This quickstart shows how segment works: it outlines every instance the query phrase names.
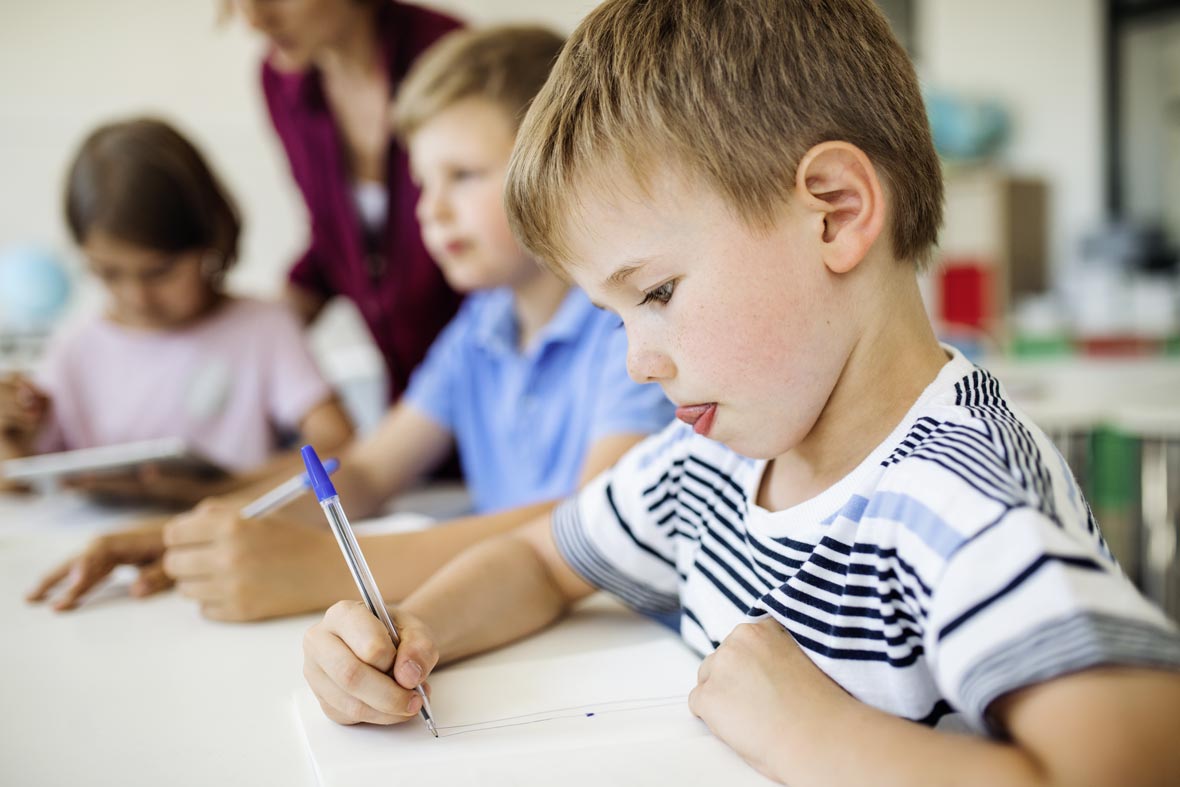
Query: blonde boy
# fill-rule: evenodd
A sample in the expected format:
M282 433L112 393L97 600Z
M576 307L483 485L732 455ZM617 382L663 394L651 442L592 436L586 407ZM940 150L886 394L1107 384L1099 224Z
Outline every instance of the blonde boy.
M935 340L917 292L916 271L932 250L940 221L941 181L912 68L870 0L607 0L575 32L521 130L508 183L508 208L522 243L623 318L629 338L629 370L635 379L661 383L683 421L642 444L547 519L471 550L444 568L396 611L407 633L396 653L374 618L354 602L337 604L305 639L306 675L330 718L392 724L417 711L409 691L438 663L535 631L597 587L647 611L682 608L681 636L705 657L689 707L760 772L796 786L841 784L1180 784L1180 640L1174 626L1137 594L1113 562L1067 469L1044 435L1010 406L996 380Z

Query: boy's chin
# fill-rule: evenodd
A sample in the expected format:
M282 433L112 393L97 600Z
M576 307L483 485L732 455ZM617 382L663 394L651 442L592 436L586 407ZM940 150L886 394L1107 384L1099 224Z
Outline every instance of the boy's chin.
M771 443L765 434L738 434L717 432L706 437L721 444L740 455L753 460L772 460L787 452L789 448L784 449L780 443Z

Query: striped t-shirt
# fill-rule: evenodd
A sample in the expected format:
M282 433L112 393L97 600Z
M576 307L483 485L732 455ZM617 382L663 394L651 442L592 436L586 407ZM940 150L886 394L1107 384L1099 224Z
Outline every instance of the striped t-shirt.
M554 533L563 557L588 581L647 613L680 612L681 637L702 655L714 649L738 624L771 615L785 627L817 665L855 697L882 710L939 728L988 730L985 714L990 702L1009 691L1092 666L1110 664L1180 668L1180 634L1159 610L1141 597L1114 562L1065 462L1044 435L1008 403L997 380L956 353L895 429L854 471L813 499L776 513L757 506L756 495L766 462L747 459L677 423L645 441L554 513Z

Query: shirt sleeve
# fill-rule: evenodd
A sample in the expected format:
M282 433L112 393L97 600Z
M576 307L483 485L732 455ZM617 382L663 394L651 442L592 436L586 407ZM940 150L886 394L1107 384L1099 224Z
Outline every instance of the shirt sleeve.
M626 333L620 328L615 328L608 333L597 394L594 400L589 438L592 443L603 438L620 434L653 434L667 426L673 420L674 408L657 384L638 384L631 379L626 368L627 346Z
M672 526L659 520L652 512L670 492L665 484L674 483L664 471L676 461L684 424L674 423L662 432L647 439L633 448L612 468L596 478L553 513L552 528L559 551L566 562L587 582L611 594L638 611L650 614L673 612L679 609L679 574Z
M1180 668L1180 638L1174 625L1138 593L1116 564L1101 552L1096 540L1075 523L1065 523L1034 506L1024 506L1009 510L954 548L931 592L924 634L924 648L941 693L981 729L988 727L987 707L1004 693L1099 665Z
M304 334L295 317L285 307L273 305L275 312L271 320L270 341L266 349L270 363L269 389L270 409L276 423L285 428L298 429L311 410L332 396L332 389L324 378L309 349Z
M471 341L474 299L464 303L459 312L443 330L431 345L424 359L411 376L403 400L454 434L455 429L456 411L457 377L467 366L464 357Z

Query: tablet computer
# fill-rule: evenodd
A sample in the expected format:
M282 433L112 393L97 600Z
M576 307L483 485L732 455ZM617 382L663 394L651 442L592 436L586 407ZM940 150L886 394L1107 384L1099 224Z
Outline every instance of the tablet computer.
M7 479L19 481L44 481L54 479L66 479L72 476L97 474L114 475L129 473L146 464L156 465L164 474L190 476L197 479L215 479L228 475L226 470L194 450L181 438L163 438L157 439L38 455L0 462L0 475Z

